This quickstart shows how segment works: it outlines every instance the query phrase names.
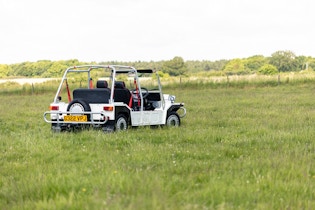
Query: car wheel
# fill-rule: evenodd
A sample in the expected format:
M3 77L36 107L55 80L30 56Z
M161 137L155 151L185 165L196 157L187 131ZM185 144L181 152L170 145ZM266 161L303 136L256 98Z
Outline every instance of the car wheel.
M126 117L123 115L119 115L115 123L115 130L118 131L126 130L128 127L128 125Z
M78 113L89 112L91 111L91 109L88 103L81 99L74 99L74 100L70 102L67 108L67 111L71 113L71 112L77 113L72 115L80 115L82 115ZM84 129L82 128L87 128L90 126L87 124L81 124L73 125L72 123L71 127L79 128ZM90 114L86 114L87 116L87 121L90 121L91 117L91 115ZM69 114L71 115L73 114Z
M180 118L176 112L173 112L169 114L166 120L166 125L170 127L172 126L176 127L180 126Z
M88 104L84 101L80 99L76 99L72 101L68 104L67 111L72 112L80 113L81 112L86 112L91 111L91 109L89 105L90 104ZM90 115L88 115L88 120L90 119Z

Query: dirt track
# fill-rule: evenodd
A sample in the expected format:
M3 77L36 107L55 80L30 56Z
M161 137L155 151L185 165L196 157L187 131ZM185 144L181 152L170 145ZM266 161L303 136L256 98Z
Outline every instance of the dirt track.
M32 84L41 83L51 80L55 80L55 78L20 78L16 79L0 79L0 83L11 82L15 82L21 85L26 84Z

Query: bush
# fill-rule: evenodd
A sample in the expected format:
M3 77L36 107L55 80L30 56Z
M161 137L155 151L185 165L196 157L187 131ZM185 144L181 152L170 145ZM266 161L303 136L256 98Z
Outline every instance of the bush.
M278 69L273 65L269 64L264 64L263 66L258 69L258 71L260 74L269 75L273 75L278 73Z

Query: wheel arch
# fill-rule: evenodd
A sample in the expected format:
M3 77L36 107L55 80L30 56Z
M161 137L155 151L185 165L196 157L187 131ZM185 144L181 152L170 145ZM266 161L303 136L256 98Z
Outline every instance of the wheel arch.
M177 110L178 110L183 106L179 104L175 104L173 105L172 106L168 108L167 112L167 116L168 116L172 113L175 112L176 114Z
M130 110L130 109L125 106L116 106L115 109L115 119L117 119L119 115L123 114L126 118L129 124L131 123Z

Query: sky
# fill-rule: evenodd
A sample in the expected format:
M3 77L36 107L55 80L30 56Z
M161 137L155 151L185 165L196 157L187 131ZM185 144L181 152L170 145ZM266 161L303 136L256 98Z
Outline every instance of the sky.
M275 52L281 50L290 50L298 56L302 55L315 57L315 0L167 0L8 0L0 0L0 64L9 64L29 61L34 62L40 60L61 60L76 59L89 62L114 61L153 61L170 60L179 55L185 60L208 60L213 61L223 59L244 58L256 55L270 56Z

